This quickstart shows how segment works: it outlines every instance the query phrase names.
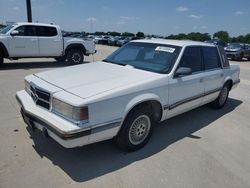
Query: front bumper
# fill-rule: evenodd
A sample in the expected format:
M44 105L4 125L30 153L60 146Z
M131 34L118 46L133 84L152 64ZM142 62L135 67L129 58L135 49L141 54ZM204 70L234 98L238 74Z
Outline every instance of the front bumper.
M33 129L31 130L37 129L41 131L46 135L52 138L60 144L66 148L71 148L85 145L112 138L116 135L119 129L120 125L121 119L119 119L97 125L93 125L86 128L82 128L63 119L47 110L40 107L35 104L32 99L25 90L17 92L16 98L21 108L21 113L25 123Z
M236 52L226 52L228 51L225 52L228 58L239 58L240 57L240 53Z

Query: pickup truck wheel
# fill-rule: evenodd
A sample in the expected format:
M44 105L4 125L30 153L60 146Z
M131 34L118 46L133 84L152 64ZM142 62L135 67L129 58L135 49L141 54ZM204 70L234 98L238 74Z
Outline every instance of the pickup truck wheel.
M136 109L129 113L128 117L125 120L121 128L121 129L115 139L116 144L122 149L130 151L134 151L139 149L143 147L149 140L152 134L154 122L154 120L149 110L145 110L145 108L136 108Z
M73 49L71 50L67 53L67 59L69 64L74 65L83 63L84 58L83 53L81 50Z
M222 89L218 97L215 101L212 102L212 107L214 107L216 109L221 109L226 103L228 98L229 90L229 85L227 84L225 84Z

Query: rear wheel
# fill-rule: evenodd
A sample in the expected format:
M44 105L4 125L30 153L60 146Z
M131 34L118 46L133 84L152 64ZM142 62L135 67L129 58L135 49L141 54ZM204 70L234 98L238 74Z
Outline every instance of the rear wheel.
M69 64L74 65L83 63L84 58L83 53L81 50L75 49L70 50L67 54L67 59Z
M211 103L213 108L218 109L219 109L223 108L227 101L230 88L229 89L229 84L225 84L222 89L217 99Z
M116 144L122 149L126 150L133 151L137 150L143 147L149 140L152 134L154 124L154 120L149 110L145 109L147 108L137 108L131 111L125 120L121 128L121 129L115 139Z

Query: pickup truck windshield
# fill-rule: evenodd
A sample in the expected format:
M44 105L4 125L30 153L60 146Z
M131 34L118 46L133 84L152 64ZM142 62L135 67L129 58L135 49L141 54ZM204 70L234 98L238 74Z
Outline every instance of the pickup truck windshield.
M135 68L153 72L162 73L166 73L170 72L178 56L181 49L182 48L178 46L159 44L146 43L138 42L132 42L125 45L116 51L105 59L104 62L112 63L125 66L125 65L129 65L134 67Z
M13 25L7 25L7 26L3 28L0 30L0 34L5 34L11 29L15 26Z

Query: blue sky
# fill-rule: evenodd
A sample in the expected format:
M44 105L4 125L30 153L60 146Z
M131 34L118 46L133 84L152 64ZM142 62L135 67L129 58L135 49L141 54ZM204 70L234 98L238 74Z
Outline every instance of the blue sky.
M117 31L121 32L126 31L133 32L142 31L147 34L157 34L164 35L193 32L206 32L212 34L219 30L227 30L231 36L237 36L243 34L250 33L250 0L177 0L173 1L161 0L104 0L32 0L33 16L33 21L59 24L64 30L79 31ZM26 0L0 0L0 23L4 23L7 21L26 21Z

